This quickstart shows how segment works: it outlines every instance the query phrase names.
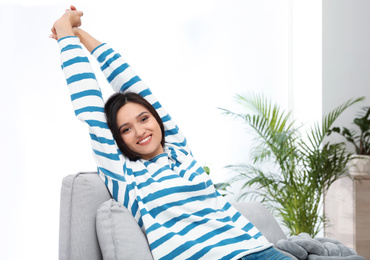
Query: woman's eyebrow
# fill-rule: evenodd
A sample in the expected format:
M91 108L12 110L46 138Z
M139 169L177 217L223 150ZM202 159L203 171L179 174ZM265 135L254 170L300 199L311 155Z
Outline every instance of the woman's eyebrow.
M145 111L141 112L138 116L137 114L136 119L140 118L142 115L149 113L150 112ZM122 124L119 128L119 132L121 129L122 128L125 126L129 124L128 123L126 123Z
M143 115L147 113L150 113L146 111L141 112L136 118L137 118L137 119L141 117Z

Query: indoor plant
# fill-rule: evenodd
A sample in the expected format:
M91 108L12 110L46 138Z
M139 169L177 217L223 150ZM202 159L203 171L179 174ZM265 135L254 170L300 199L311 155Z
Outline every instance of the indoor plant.
M251 112L246 114L236 113L223 109L224 113L241 119L251 128L256 135L257 145L252 148L252 156L253 164L241 164L228 166L239 174L230 181L244 181L241 197L251 194L256 195L261 198L261 202L270 208L275 215L282 218L283 223L289 228L291 235L305 232L314 237L326 223L325 215L321 215L321 211L323 195L334 181L346 174L346 165L350 157L345 151L344 143L324 143L324 138L327 134L329 129L335 120L346 108L364 98L350 100L323 117L321 124L316 123L303 137L300 132L300 126L296 127L296 122L292 121L290 113L286 113L280 109L278 105L273 104L262 95L237 95L237 101L248 108ZM271 167L268 166L268 161L272 163Z
M358 115L358 117L354 118L353 123L357 126L358 130L350 130L346 127L342 127L342 132L340 127L335 127L330 130L329 133L334 132L338 133L345 137L347 141L353 145L355 150L356 155L351 159L350 174L369 174L370 168L370 107L363 107L361 112Z

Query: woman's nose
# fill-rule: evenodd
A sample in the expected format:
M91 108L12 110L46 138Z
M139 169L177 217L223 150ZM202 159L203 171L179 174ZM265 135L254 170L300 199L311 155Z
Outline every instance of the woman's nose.
M145 128L139 125L136 127L136 133L137 137L143 137L143 136L145 133Z

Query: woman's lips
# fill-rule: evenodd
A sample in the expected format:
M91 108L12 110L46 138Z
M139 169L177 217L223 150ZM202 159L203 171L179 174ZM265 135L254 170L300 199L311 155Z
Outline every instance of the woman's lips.
M152 135L150 135L146 137L137 142L138 145L144 145L150 142L152 137Z

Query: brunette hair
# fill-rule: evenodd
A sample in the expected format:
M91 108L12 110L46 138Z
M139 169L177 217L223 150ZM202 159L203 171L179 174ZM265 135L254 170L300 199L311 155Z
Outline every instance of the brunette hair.
M111 131L116 142L122 154L131 160L136 160L141 158L141 155L131 150L124 142L119 131L117 123L117 114L120 108L121 108L129 102L132 102L143 106L153 115L160 127L162 134L161 146L164 147L165 138L164 127L163 123L157 112L154 108L148 101L138 94L129 92L130 93L116 93L111 96L106 103L104 109L105 114L108 126Z

